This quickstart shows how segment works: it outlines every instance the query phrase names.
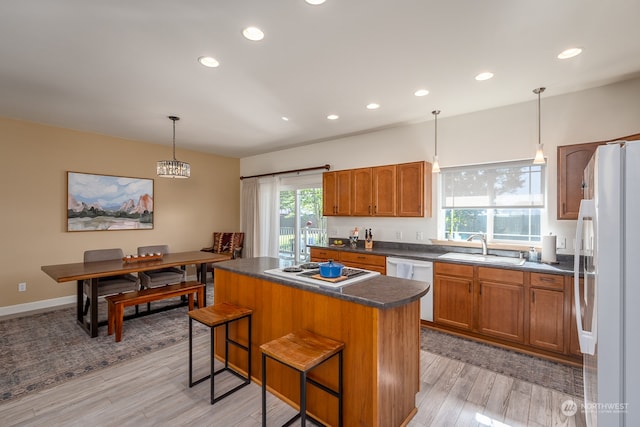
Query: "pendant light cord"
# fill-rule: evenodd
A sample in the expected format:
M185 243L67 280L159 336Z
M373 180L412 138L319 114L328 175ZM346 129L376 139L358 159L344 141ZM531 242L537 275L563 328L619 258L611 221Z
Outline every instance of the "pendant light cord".
M439 113L440 115L440 110L436 110L432 111L432 113L435 117L435 154L436 158L438 154L437 151L437 118Z
M179 120L180 120L180 118L176 116L168 116L169 119L173 121L173 160L176 161L175 146L175 139L176 121Z

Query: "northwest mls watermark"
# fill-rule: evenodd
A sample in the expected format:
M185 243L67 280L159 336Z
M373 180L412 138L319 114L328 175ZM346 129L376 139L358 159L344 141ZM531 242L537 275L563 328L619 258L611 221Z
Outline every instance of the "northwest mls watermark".
M584 413L626 413L628 410L628 403L586 403L582 402L579 404L572 400L568 399L568 400L563 401L560 408L562 413L566 416L573 416L580 410Z

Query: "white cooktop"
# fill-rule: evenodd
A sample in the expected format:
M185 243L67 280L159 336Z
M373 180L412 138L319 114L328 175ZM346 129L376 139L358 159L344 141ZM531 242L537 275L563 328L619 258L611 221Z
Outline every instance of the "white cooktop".
M338 282L331 282L312 277L310 275L319 274L319 269L305 270L301 272L285 272L282 268L267 270L264 271L265 274L271 275L306 284L308 284L335 289L339 289L346 286L375 277L381 273L372 271L350 267L345 267L344 271L354 275L354 277L349 277Z

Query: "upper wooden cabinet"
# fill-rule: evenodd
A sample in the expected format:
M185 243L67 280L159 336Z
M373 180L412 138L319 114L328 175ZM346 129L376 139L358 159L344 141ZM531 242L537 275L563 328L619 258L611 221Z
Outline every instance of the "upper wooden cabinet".
M593 154L598 146L604 144L601 142L596 142L592 143L580 144L565 146L559 146L557 150L558 154L558 188L557 219L577 219L581 199L583 198L583 172Z
M370 216L373 212L372 199L373 201L372 180L372 168L361 168L351 170L351 193L352 205L351 216Z
M582 188L583 186L583 172L598 146L611 141L620 140L640 140L640 134L636 134L614 139L607 141L603 141L572 145L560 146L557 149L558 160L557 165L557 183L558 187L557 194L557 219L577 219L580 202L583 196Z
M397 165L397 216L408 217L414 217L431 216L431 164L426 162L415 162ZM427 194L424 193L427 188Z
M323 173L323 215L328 216L334 215L347 216L351 214L351 199L350 194L351 188L351 172L348 170L341 171L327 172Z
M396 165L389 165L372 168L373 174L372 178L373 182L372 188L373 190L373 216L396 216L397 208L396 183Z
M425 188L431 190L431 164L426 162L414 162L403 164L363 168L323 173L323 215L328 216L375 216L392 217L397 216L414 217L431 216L431 191L425 192Z

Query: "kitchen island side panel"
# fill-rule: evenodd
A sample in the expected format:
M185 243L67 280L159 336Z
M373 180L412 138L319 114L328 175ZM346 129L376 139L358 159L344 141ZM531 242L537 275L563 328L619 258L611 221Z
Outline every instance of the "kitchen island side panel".
M229 302L253 309L252 354L252 379L261 385L260 345L295 330L304 329L344 342L344 425L373 426L377 427L403 425L415 414L415 396L419 389L419 301L388 309L372 307L276 283L235 272L216 270L214 302ZM298 407L299 399L299 378L297 373L269 360L268 369L269 390L288 403ZM309 385L308 390L308 412L331 425L337 425L337 400ZM337 360L333 359L314 370L312 377L332 387L337 387ZM241 368L246 367L246 354L231 347L229 357L232 364ZM246 323L230 327L230 334L246 344ZM219 358L223 357L224 333L221 328L216 334L216 353Z

